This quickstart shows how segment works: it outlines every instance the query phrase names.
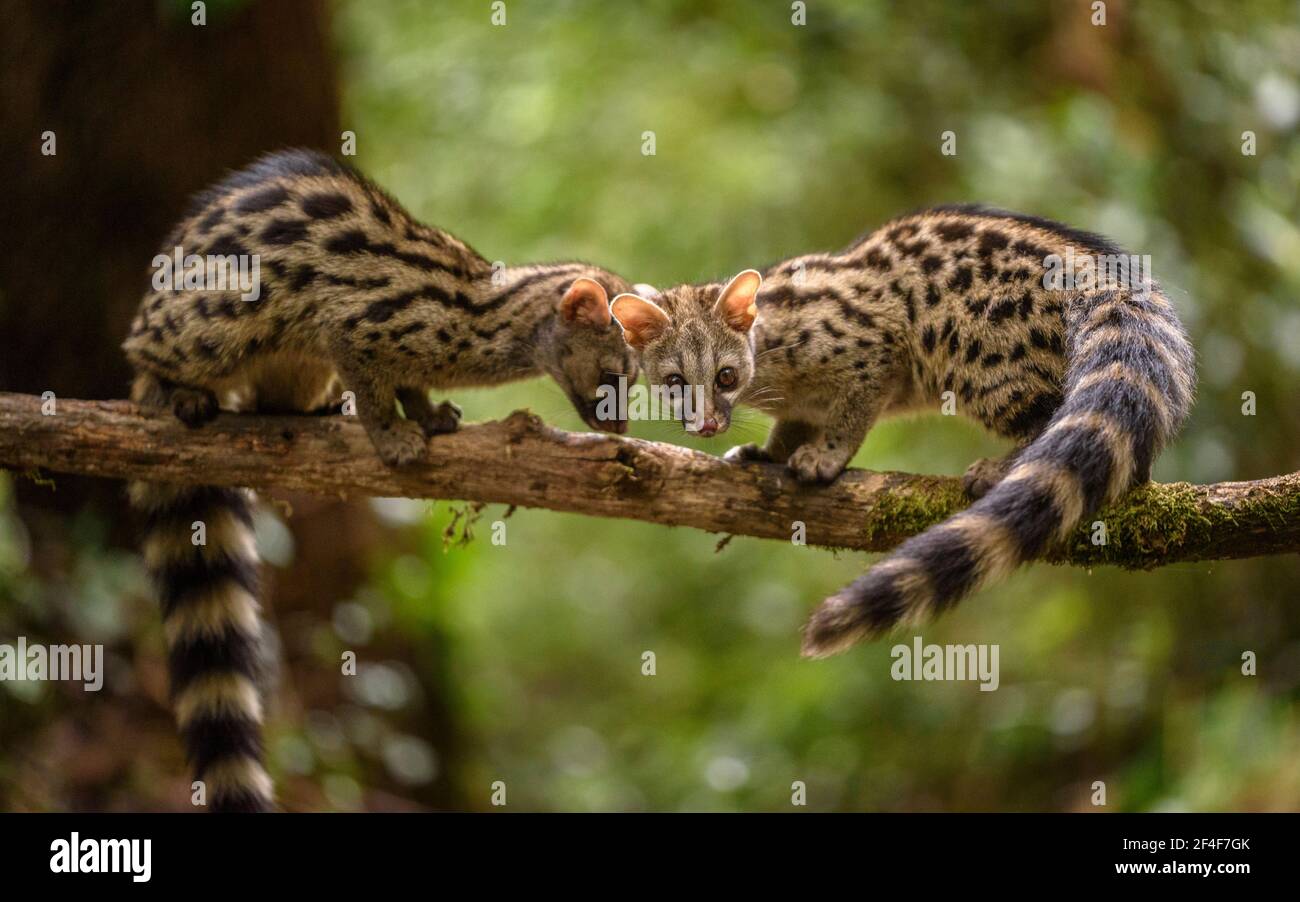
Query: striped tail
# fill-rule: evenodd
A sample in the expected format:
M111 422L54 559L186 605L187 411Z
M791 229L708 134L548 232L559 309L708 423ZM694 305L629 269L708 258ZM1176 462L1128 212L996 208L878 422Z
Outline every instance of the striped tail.
M917 623L948 610L965 596L1009 574L1016 566L1039 557L1049 545L1068 536L1086 517L1148 479L1152 460L1183 423L1192 402L1195 374L1194 354L1169 301L1153 287L1148 294L1113 290L1077 299L1067 317L1067 369L1063 402L1041 434L1026 446L1005 478L968 509L908 540L841 592L823 601L804 629L803 654L813 657L827 656L900 625Z
M172 698L180 731L197 780L203 780L207 807L214 812L256 812L272 808L272 783L262 764L262 716L263 634L258 601L258 559L253 540L250 492L238 489L135 482L129 487L132 504L145 515L144 557L159 596L167 645ZM167 390L153 376L138 376L133 396L138 403L164 407Z

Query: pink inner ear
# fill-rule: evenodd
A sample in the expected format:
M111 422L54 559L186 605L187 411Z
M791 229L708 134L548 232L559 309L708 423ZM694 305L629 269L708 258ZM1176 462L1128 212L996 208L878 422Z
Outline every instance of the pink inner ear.
M608 326L611 319L607 300L604 290L598 284L585 280L576 282L566 293L561 303L561 313L565 320L571 322L578 321L598 327Z
M757 311L754 295L749 293L741 293L728 298L724 313L728 325L739 331L747 331L752 325L757 315Z
M747 328L756 317L757 311L753 295L736 297L728 307L727 315L729 323L738 328Z
M638 297L625 295L615 299L613 311L624 331L628 343L636 347L644 346L664 332L669 323L667 316L655 306Z
M737 331L748 332L757 316L756 295L762 281L757 272L748 271L735 277L723 290L719 302L720 311L723 318L731 328Z

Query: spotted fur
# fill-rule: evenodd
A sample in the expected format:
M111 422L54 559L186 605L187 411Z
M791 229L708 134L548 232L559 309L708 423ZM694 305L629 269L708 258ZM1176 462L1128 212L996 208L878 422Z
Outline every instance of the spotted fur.
M1106 239L1047 220L975 206L936 207L892 221L837 253L802 256L767 267L757 299L758 321L743 335L720 327L714 310L720 284L678 286L653 299L672 320L641 353L648 379L661 382L675 368L700 381L723 359L746 377L728 400L750 403L772 414L776 421L765 445L732 448L730 459L779 461L804 483L829 482L842 472L879 416L909 410L937 410L945 400L1018 446L1006 459L973 464L964 482L976 501L969 509L909 540L817 610L805 630L804 653L817 657L948 609L963 597L1038 556L1100 507L1148 479L1153 459L1183 424L1194 396L1194 354L1172 305L1158 285L1061 290L1043 285L1048 255L1124 254Z
M636 375L635 363L608 311L608 297L632 287L618 275L581 262L496 268L457 237L415 221L395 200L349 167L317 152L287 151L265 157L197 197L161 254L259 256L260 298L242 301L240 290L155 289L145 295L123 347L137 374L132 397L144 406L171 410L191 427L201 425L222 410L270 412L338 412L343 391L354 392L357 413L383 462L399 467L424 457L428 436L457 429L461 412L452 402L431 403L428 389L488 385L550 374L592 428L622 431L626 423L596 419L600 389ZM146 517L145 556L161 600L168 645L173 698L186 748L214 811L259 811L273 806L272 789L261 756L263 633L259 619L257 557L251 534L251 497L241 490L138 483L131 487L132 502ZM206 527L206 545L195 544L193 526Z

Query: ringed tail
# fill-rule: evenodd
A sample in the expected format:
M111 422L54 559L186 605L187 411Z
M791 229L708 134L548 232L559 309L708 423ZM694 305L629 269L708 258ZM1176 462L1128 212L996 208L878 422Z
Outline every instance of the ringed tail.
M826 657L904 624L916 624L946 611L967 595L1008 575L1018 565L1039 558L1046 549L1070 535L1085 518L1149 479L1152 460L1183 424L1192 401L1195 377L1194 352L1168 299L1153 285L1145 292L1124 289L1075 297L1066 312L1067 363L1062 402L1042 432L1024 448L1003 480L967 509L907 540L865 574L817 607L804 630L803 655Z
M166 638L171 697L182 739L196 779L203 782L207 808L215 812L259 812L273 808L273 787L262 761L264 643L258 596L258 558L253 539L251 493L243 489L133 482L129 489L132 505L145 516L143 555L158 595ZM167 388L152 375L138 376L131 396L141 405L167 407Z

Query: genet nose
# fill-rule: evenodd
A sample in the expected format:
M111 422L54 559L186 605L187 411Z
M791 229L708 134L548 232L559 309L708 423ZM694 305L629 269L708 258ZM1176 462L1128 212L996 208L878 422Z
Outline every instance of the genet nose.
M718 432L719 425L715 417L706 417L698 430L698 434L704 437L711 437Z

